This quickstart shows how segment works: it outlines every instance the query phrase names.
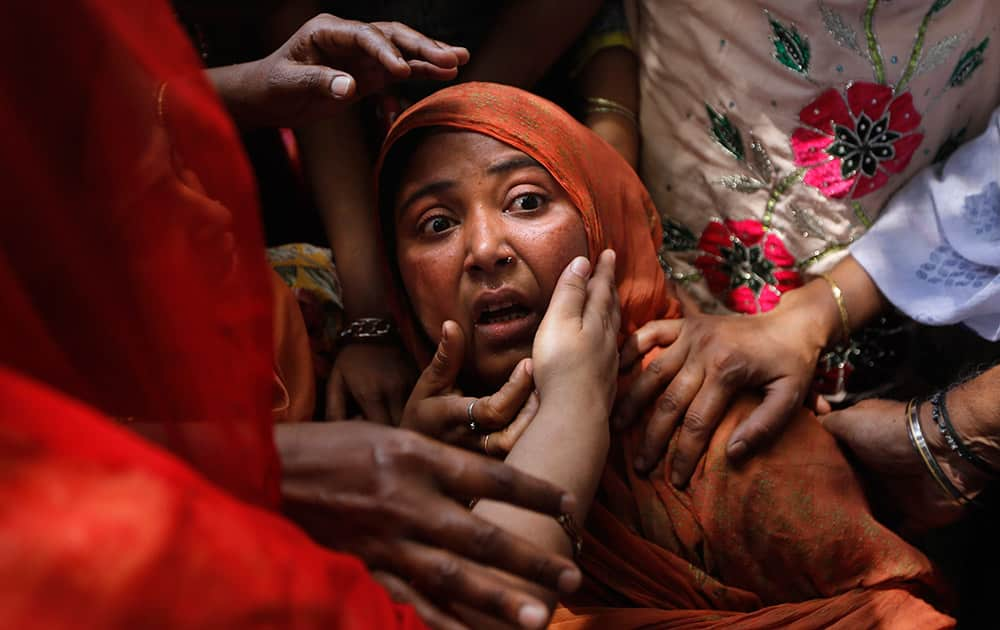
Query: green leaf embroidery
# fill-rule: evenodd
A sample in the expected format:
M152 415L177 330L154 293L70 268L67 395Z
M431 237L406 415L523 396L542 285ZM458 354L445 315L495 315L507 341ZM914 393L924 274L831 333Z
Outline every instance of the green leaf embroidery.
M735 191L743 193L752 193L767 187L766 183L755 178L740 174L736 174L721 177L716 182Z
M937 0L932 7L929 12L931 14L937 13L946 7L951 3L951 0Z
M710 120L712 133L717 142L727 151L740 161L744 161L744 149L742 139L739 131L731 122L728 117L717 112L710 106L706 104L706 110Z
M990 41L987 36L978 46L971 49L962 55L953 71L949 80L949 87L958 87L967 81L973 73L983 62L984 53Z
M668 251L683 251L696 249L698 244L698 240L691 230L683 225L672 220L667 219L662 221L663 235L663 247Z
M768 19L774 35L771 39L775 47L775 59L792 70L804 75L808 74L811 52L808 40L798 32L794 26L786 26L768 15Z
M751 158L749 164L751 170L759 177L766 182L770 182L773 177L774 171L773 165L765 148L761 142L751 134Z

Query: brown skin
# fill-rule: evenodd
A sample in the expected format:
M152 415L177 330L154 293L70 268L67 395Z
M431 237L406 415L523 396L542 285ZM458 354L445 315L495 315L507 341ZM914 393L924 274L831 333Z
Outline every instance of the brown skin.
M283 469L282 489L288 513L321 542L333 548L360 556L383 582L398 601L413 601L423 618L437 628L463 628L447 611L450 604L461 604L488 616L524 627L541 628L550 610L535 593L539 588L570 592L581 583L580 571L568 560L534 545L469 512L464 503L470 497L484 497L550 515L576 509L577 502L570 494L502 463L443 444L411 432L364 422L281 424L274 429Z
M477 133L445 131L431 136L414 151L397 193L397 258L405 290L428 339L437 344L444 321L455 321L465 335L465 374L477 376L462 383L466 391L496 391L508 378L517 363L531 355L532 342L559 275L573 257L587 254L586 236L578 211L549 173L523 153L489 137ZM512 301L525 309L524 317L509 326L487 325L478 314L484 302L495 305Z
M318 120L336 113L346 105L395 81L411 78L448 80L455 78L461 65L468 61L468 51L463 48L447 46L424 36L404 25L395 22L368 24L321 14L308 21L271 55L258 61L210 69L208 75L230 113L238 123L245 125L276 126L295 126Z

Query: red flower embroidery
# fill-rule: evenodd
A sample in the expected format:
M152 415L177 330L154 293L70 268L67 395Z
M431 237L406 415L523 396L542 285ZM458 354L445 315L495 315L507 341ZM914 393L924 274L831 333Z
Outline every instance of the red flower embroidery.
M693 262L701 271L713 293L722 298L730 309L747 314L769 311L777 305L783 292L801 286L803 280L794 267L795 260L776 233L765 230L760 222L752 220L722 222L714 219L704 231L698 243L698 249L703 253Z
M806 127L798 127L790 138L796 164L809 169L803 180L830 198L859 198L881 188L891 176L905 169L923 138L921 133L910 133L920 125L922 117L915 109L909 91L893 99L893 90L885 85L870 83L855 83L846 89L846 99L834 88L829 89L800 111L799 119Z

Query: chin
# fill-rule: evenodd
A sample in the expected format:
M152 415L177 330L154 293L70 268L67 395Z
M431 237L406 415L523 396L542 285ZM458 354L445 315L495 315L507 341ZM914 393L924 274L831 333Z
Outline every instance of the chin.
M476 361L471 370L471 375L469 387L464 388L467 396L474 392L477 395L489 395L496 392L509 378L514 369L521 360L530 356L530 348L528 349L512 349L499 355L494 354L483 361Z

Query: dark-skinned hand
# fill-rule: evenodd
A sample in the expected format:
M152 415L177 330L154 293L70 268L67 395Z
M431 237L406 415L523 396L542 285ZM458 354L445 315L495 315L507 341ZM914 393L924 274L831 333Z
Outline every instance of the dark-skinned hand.
M359 556L398 600L412 602L426 622L437 628L463 628L448 609L456 603L519 627L541 628L551 612L535 595L510 586L515 575L539 586L564 593L576 590L583 576L570 560L539 548L470 513L465 502L474 497L495 500L553 516L572 510L576 499L552 485L533 478L501 462L437 442L413 432L372 423L371 422L304 423L276 426L275 435L283 470L282 490L288 513L323 545Z
M402 24L395 22L364 23L322 14L310 19L277 50L266 58L257 61L209 70L209 76L230 112L240 124L249 125L294 127L335 114L347 104L382 89L393 82L408 79L452 80L456 77L460 67L468 61L470 53L464 48L450 46L429 38Z
M778 433L806 398L823 343L818 340L806 310L791 307L754 316L711 315L702 313L694 302L680 291L684 305L683 319L655 320L643 326L625 342L621 359L622 369L629 369L655 346L665 348L643 371L617 404L614 423L616 430L628 427L655 401L641 448L634 465L642 473L654 468L675 431L679 431L677 450L671 462L671 482L678 486L686 484L734 395L747 388L762 388L765 399L734 431L727 447L727 456L739 462ZM787 294L786 301L796 297L798 291Z
M479 398L463 396L456 385L463 363L465 339L462 329L456 322L449 320L442 325L441 338L434 356L418 380L403 412L402 426L449 443L475 450L488 450L490 455L501 456L507 453L534 416L537 406L531 399L534 388L531 359L524 359L516 365L507 382L494 394ZM472 411L477 427L475 432L469 427L469 405L473 403Z

